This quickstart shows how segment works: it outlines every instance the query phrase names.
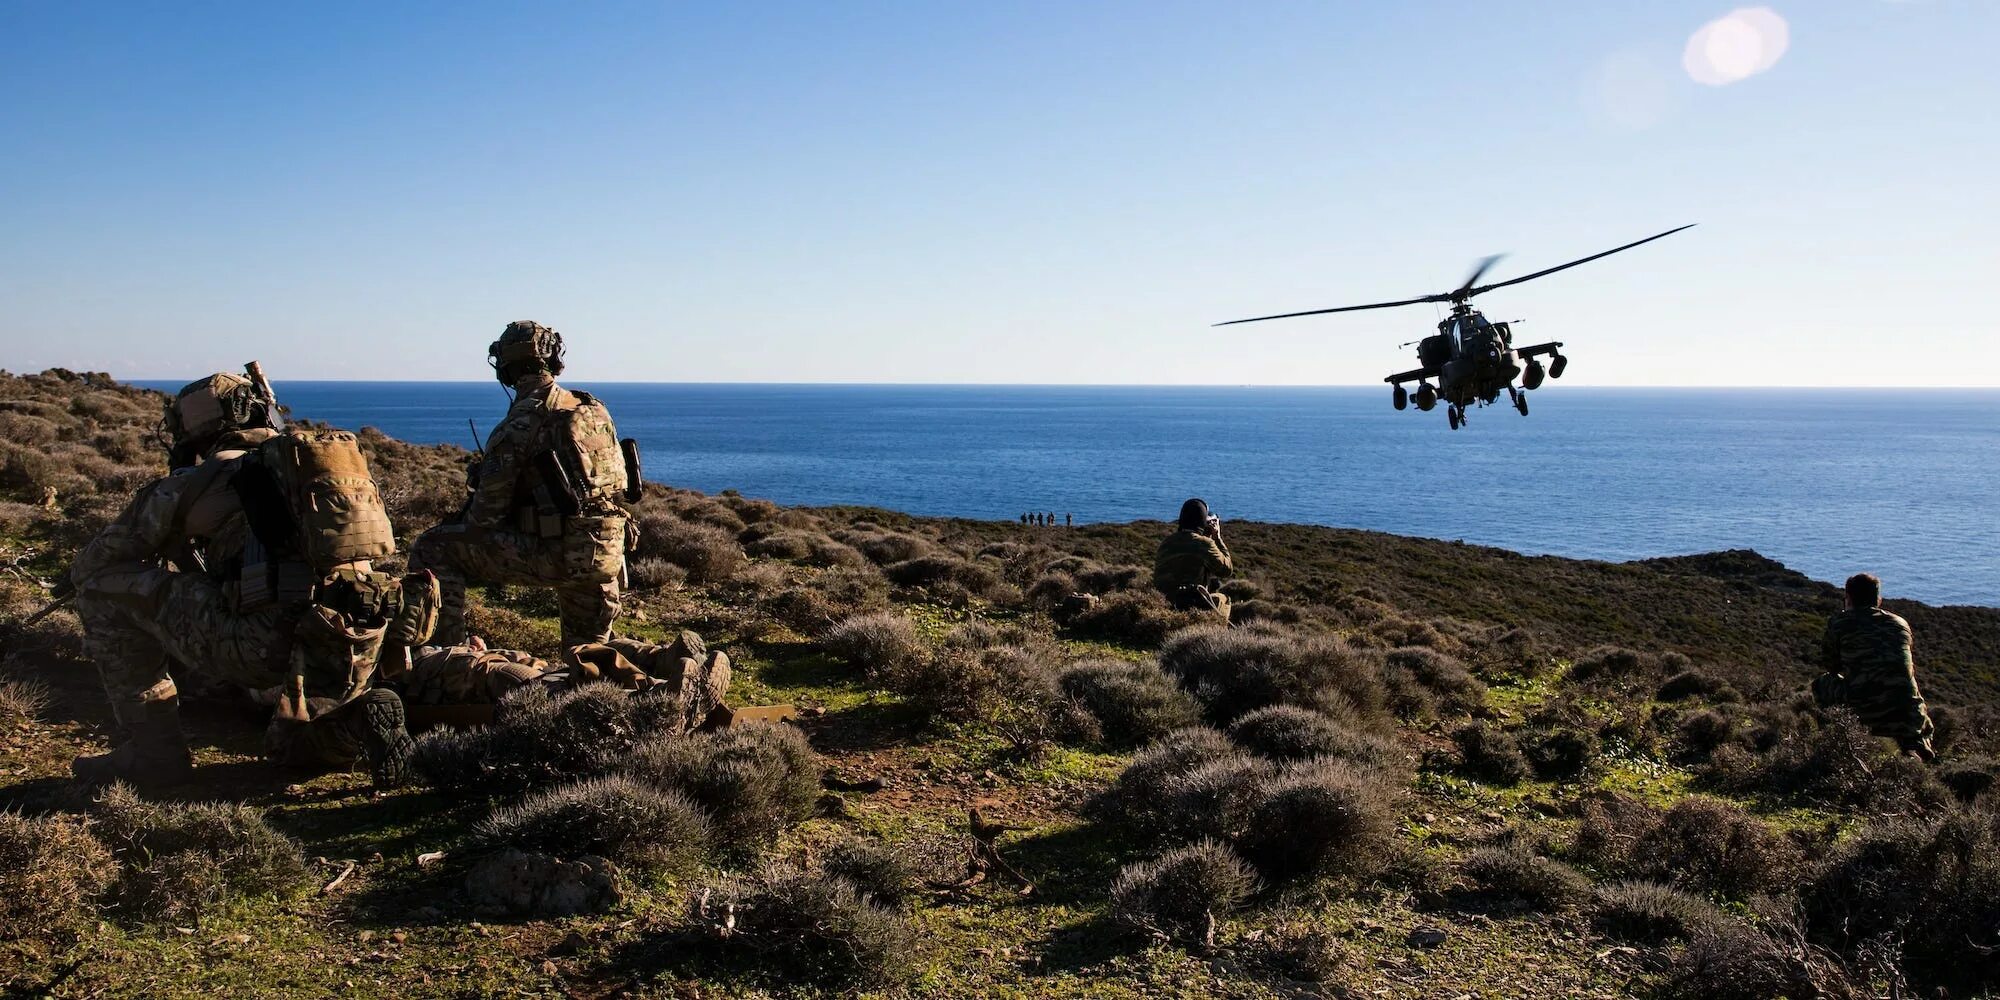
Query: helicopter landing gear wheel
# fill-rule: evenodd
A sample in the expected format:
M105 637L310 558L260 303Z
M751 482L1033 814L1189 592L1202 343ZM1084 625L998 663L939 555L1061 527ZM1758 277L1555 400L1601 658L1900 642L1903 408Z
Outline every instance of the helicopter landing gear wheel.
M1527 416L1529 412L1529 407L1526 392L1515 391L1513 398L1514 406L1522 416Z
M1395 410L1402 411L1407 407L1409 400L1407 390L1399 384L1394 386L1392 397L1392 404Z
M1460 408L1454 405L1448 407L1447 413L1449 426L1453 430L1457 430L1463 425L1464 421Z

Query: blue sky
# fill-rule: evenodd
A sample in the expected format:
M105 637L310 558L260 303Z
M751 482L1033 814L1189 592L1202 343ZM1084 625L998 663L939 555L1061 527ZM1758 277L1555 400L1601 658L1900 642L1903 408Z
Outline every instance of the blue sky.
M484 378L483 347L509 319L537 318L565 332L576 378L652 380L1365 384L1408 365L1397 344L1428 332L1431 307L1212 329L1222 319L1440 292L1485 253L1512 252L1492 276L1506 278L1692 221L1696 230L1480 301L1493 318L1528 318L1521 335L1568 342L1574 382L1602 384L2000 385L2000 334L1981 294L1998 275L2000 6L1983 0L1819 0L1771 5L1789 26L1789 48L1768 70L1724 87L1694 82L1682 66L1689 38L1729 3L1574 3L933 4L4 4L0 12L0 294L4 368L103 368L128 377L189 377L259 356L277 378Z

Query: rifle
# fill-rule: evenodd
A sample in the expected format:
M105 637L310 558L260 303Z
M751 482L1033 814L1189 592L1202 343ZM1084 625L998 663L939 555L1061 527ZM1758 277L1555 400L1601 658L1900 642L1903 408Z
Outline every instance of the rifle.
M77 592L74 584L65 577L53 588L51 601L19 624L17 627L24 630L33 626L71 601Z
M456 522L462 524L468 521L471 508L477 493L480 477L479 472L485 457L481 441L474 419L467 417L468 428L474 448L475 461L467 469L467 480L465 501L457 515Z

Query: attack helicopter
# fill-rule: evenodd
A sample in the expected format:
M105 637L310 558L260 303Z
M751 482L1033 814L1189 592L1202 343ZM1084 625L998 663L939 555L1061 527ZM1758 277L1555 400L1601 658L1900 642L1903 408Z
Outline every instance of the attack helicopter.
M1510 322L1489 322L1469 301L1475 295L1538 278L1648 243L1694 227L1690 224L1574 261L1519 277L1486 285L1477 284L1502 255L1484 257L1456 290L1409 299L1266 316L1219 323L1215 326L1430 303L1451 303L1451 312L1437 323L1437 334L1399 346L1416 345L1420 368L1385 377L1392 386L1392 405L1402 411L1413 400L1420 411L1431 411L1440 400L1446 404L1448 422L1453 431L1467 423L1466 407L1492 404L1504 390L1519 413L1528 414L1527 391L1541 387L1545 377L1561 378L1568 364L1560 340L1515 348ZM1418 383L1413 395L1403 383ZM1546 369L1540 358L1549 357Z

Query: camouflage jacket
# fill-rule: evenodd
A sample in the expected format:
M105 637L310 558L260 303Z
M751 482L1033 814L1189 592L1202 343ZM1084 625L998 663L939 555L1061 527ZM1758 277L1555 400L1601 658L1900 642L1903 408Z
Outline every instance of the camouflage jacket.
M134 572L172 564L183 572L194 569L197 561L216 571L240 553L248 536L248 523L232 481L242 456L275 432L259 431L231 435L199 463L179 470L142 488L124 510L79 553L71 566L70 579L81 591L123 595L138 582Z
M541 384L521 389L503 421L493 429L485 445L485 454L475 473L476 486L466 515L467 522L480 528L517 528L520 509L547 506L546 498L536 498L537 487L543 486L533 464L538 452L550 447L548 427L553 410L575 408L580 394L572 393L550 379ZM619 513L611 504L599 502L594 509L585 509L584 516L606 516Z
M1207 534L1190 530L1180 530L1163 541L1156 555L1153 578L1155 587L1165 593L1187 586L1209 586L1214 581L1229 577L1233 571L1231 557L1225 545Z
M1911 628L1903 618L1878 607L1844 610L1830 617L1822 643L1822 664L1827 671L1845 677L1845 700L1875 733L1911 739L1927 736L1930 725L1914 670Z

